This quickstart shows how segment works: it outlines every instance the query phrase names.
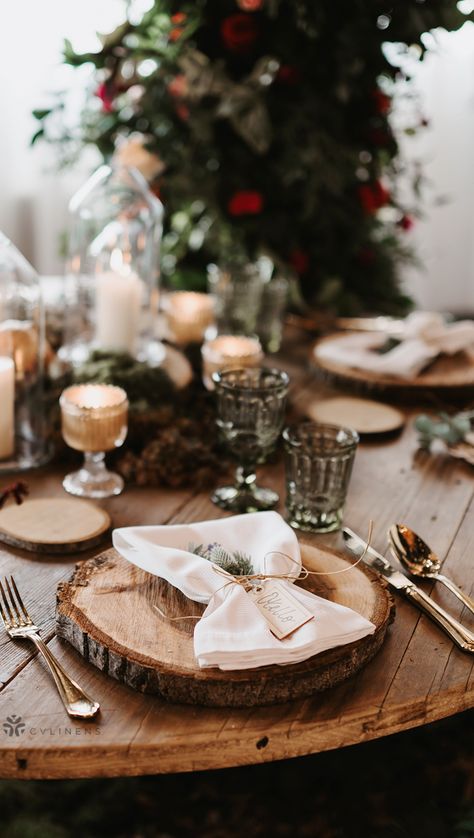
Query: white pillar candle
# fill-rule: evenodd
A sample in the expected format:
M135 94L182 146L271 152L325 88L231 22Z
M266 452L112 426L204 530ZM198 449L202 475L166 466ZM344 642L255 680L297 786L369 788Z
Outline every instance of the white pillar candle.
M212 374L222 369L258 367L262 362L264 357L262 348L258 339L245 336L221 335L204 343L201 351L203 363L203 380L205 387L209 390L215 389L212 380Z
M5 459L13 455L15 446L14 421L15 385L15 369L13 359L2 355L0 358L0 459Z
M96 342L100 349L134 354L140 326L140 318L144 289L143 283L136 274L132 272L127 275L111 272L106 272L97 276L96 289Z
M170 293L162 304L165 312L170 339L179 344L185 344L195 342L202 342L206 330L214 321L214 303L212 298L209 294L183 291Z

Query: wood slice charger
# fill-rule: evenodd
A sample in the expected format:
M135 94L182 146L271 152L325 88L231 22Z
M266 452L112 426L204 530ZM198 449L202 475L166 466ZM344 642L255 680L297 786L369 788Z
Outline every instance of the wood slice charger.
M381 647L394 613L393 601L383 581L360 564L351 571L331 576L311 576L301 583L305 588L326 598L352 608L373 622L376 627L375 633L355 642L320 653L302 662L285 666L271 665L250 670L222 671L217 668L199 669L193 651L194 620L170 621L157 611L156 604L166 616L200 615L205 607L188 599L164 580L153 577L126 561L113 549L78 565L71 581L59 585L56 618L58 635L71 643L86 660L116 679L141 692L154 693L171 702L212 706L254 706L280 703L308 696L336 685L353 675L373 657ZM303 564L310 570L331 571L342 569L351 563L337 553L301 544Z
M379 373L346 365L321 356L317 350L321 347L348 337L339 333L318 340L312 350L312 358L318 367L338 379L365 385L374 389L416 391L424 392L434 390L453 392L457 391L464 392L474 389L474 363L467 352L459 352L452 356L441 355L416 376L404 377ZM368 347L373 339L373 334L369 333L366 336Z

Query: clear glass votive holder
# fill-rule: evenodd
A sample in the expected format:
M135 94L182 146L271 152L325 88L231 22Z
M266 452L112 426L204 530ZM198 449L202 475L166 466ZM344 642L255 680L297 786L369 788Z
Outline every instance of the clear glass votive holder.
M261 366L264 358L262 348L258 339L242 335L220 335L205 342L201 348L203 380L206 389L214 390L214 383L212 379L213 373L226 369L237 368L249 368Z
M212 264L208 268L208 289L213 298L217 329L219 334L242 335L254 335L264 286L264 279L257 265L249 264L242 266L222 267Z
M356 450L359 440L357 432L352 429L331 425L306 422L285 428L283 435L285 447L287 519L291 526L298 529L316 532L329 532L339 529L342 524L344 507Z
M265 352L271 353L278 352L282 341L284 316L288 300L289 284L286 278L282 276L277 276L264 284L257 321L256 331Z
M177 291L168 294L163 300L162 306L166 319L170 340L179 345L186 345L192 343L202 343L206 331L214 322L214 301L211 295L203 293L188 291Z
M94 384L82 384L69 387L61 393L60 402L63 438L70 447L84 453L84 464L78 471L69 474L64 478L63 486L68 493L89 498L103 498L120 494L124 486L124 482L121 476L108 470L105 465L105 453L122 445L126 438L128 426L128 402L127 395L123 389L112 385Z

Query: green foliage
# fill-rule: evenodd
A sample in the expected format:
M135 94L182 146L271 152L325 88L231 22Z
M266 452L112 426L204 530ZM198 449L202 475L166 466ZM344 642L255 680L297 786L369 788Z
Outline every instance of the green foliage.
M251 557L245 553L239 550L230 552L218 543L213 543L206 546L190 543L187 550L217 565L233 576L246 576L254 573Z
M169 282L177 287L201 287L208 261L245 261L265 252L286 275L298 276L304 296L309 303L348 314L371 310L403 313L410 303L398 289L398 271L410 254L401 239L415 209L401 204L395 182L403 169L389 115L395 84L404 74L388 60L384 44L393 41L399 53L424 57L423 33L438 26L454 30L474 14L463 15L454 0L402 0L389 6L377 0L342 0L257 0L253 13L243 0L157 0L137 23L126 19L115 31L101 38L102 48L96 53L78 54L66 40L63 58L74 67L92 63L97 75L88 94L79 133L64 131L59 143L66 161L83 145L94 144L107 159L113 153L117 139L138 132L145 136L147 145L165 164L156 185L167 211L163 271ZM57 139L58 114L65 105L61 95L51 109L36 111L41 127L35 139L48 135L50 121ZM420 112L404 133L416 132L424 121ZM419 170L413 173L415 195L420 189Z
M163 401L168 401L175 393L175 388L170 378L161 368L150 366L146 363L138 361L125 353L111 353L100 350L96 350L91 353L89 360L80 367L74 371L74 383L86 383L111 384L121 387L126 391L131 405L134 410L148 410L155 407L161 407Z
M471 421L474 420L474 411L468 412L461 412L453 416L450 416L443 412L439 413L437 418L435 419L423 414L417 417L415 421L415 427L418 432L418 441L421 448L429 450L433 441L438 439L449 445L454 445L462 441L471 430Z

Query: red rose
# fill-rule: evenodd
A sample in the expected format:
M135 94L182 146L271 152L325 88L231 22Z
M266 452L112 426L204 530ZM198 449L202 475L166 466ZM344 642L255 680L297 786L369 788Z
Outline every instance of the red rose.
M229 214L234 216L255 215L260 213L263 208L263 198L260 192L252 190L244 190L234 193L228 203L228 210Z
M181 120L185 122L189 119L190 111L187 105L182 103L178 103L175 107L176 113Z
M374 100L377 113L385 115L390 111L391 105L391 98L380 90L381 89L376 88L373 92L372 96Z
M102 101L102 109L105 113L109 113L113 112L114 108L114 100L116 93L114 86L107 83L108 82L104 82L100 84L94 94Z
M263 4L263 0L237 0L237 4L243 11L250 12L257 11L261 8Z
M295 85L299 83L301 79L301 74L298 68L291 65L282 64L279 69L276 76L277 81L278 81L289 86Z
M358 187L358 193L361 204L365 213L369 215L373 214L380 208L388 203L390 199L390 193L378 179L371 184L364 184Z
M168 91L170 95L174 98L182 98L186 97L189 91L188 88L188 83L185 74L177 74L170 82L168 85Z
M296 248L290 253L289 258L289 262L298 274L301 275L306 273L309 267L309 257L306 251L299 248Z
M370 267L375 261L376 255L374 250L367 246L365 246L359 250L356 257L360 265L364 267Z
M382 128L372 128L369 132L369 138L371 143L376 146L380 147L384 147L390 144L392 138L389 132Z
M413 228L415 222L412 217L407 215L403 215L401 219L398 221L398 225L399 225L401 229L407 232Z
M221 26L221 36L225 46L230 51L238 54L247 52L253 45L258 35L259 29L258 25L255 19L252 15L244 14L235 14L223 19Z

